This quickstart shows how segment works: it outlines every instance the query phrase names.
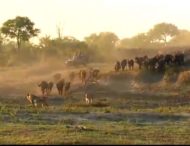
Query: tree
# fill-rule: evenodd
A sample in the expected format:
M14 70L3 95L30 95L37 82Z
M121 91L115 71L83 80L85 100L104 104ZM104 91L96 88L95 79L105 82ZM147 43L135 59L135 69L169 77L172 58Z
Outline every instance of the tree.
M149 35L148 37L146 33L141 33L131 38L126 38L121 40L118 47L121 48L142 48L149 47L150 41Z
M61 40L63 37L63 29L60 24L56 26L57 34L57 38Z
M21 45L23 41L29 41L30 38L36 36L37 36L40 31L39 29L35 28L34 27L34 23L32 22L31 21L28 17L24 17L18 16L14 19L10 19L3 23L3 27L2 25L1 30L2 34L3 34L7 37L9 37L13 39L15 38L17 43L17 47L19 51L21 46Z
M179 31L178 35L177 35L171 39L169 43L170 43L171 46L190 46L190 31L186 30L179 30Z
M48 49L52 46L52 42L50 41L52 41L49 35L47 35L41 38L40 39L40 43L39 44L40 48L48 48Z
M101 32L99 35L95 34L90 35L90 36L85 38L86 43L90 46L92 46L102 50L102 51L104 50L108 50L106 49L110 50L115 48L116 43L119 39L118 38L114 33L108 32Z
M178 29L175 25L168 23L161 23L156 25L155 25L153 29L151 29L148 33L149 37L152 38L152 43L157 42L162 43L162 42L166 45L168 41L174 37L174 36L178 34Z
M95 59L96 58L98 60L104 59L109 57L110 59L112 54L113 55L114 55L113 52L116 47L116 44L119 39L118 38L114 33L110 32L102 32L99 34L92 34L88 37L85 38L85 41L88 46L89 49L92 53Z
M1 49L3 42L3 38L0 32L0 49Z

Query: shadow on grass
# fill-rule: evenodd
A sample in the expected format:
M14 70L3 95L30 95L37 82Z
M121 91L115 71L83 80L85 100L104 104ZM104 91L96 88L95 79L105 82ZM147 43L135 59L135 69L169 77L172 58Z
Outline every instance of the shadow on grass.
M188 115L167 115L152 113L135 113L121 114L105 113L106 114L96 115L87 115L87 117L86 118L90 120L99 121L103 120L108 121L126 121L130 123L141 123L143 124L148 123L159 124L167 122L177 122L186 120L190 119L190 114Z
M173 114L173 115L154 113L129 113L125 114L117 113L73 113L60 112L56 113L50 113L30 114L26 114L22 115L22 114L17 115L16 120L14 117L14 119L7 115L5 117L5 115L1 117L1 120L7 123L22 123L31 125L46 124L52 125L57 124L68 124L72 125L76 123L80 123L82 121L90 121L95 122L99 121L120 122L126 122L134 124L158 124L174 122L179 122L183 121L190 120L190 114L182 115Z

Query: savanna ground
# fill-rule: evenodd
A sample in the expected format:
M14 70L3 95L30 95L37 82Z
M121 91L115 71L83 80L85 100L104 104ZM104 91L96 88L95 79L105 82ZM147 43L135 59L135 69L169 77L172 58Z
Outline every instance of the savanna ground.
M41 80L49 80L53 81L53 75L57 73L61 73L63 77L67 79L70 71L77 71L81 68L67 68L61 63L53 63L54 61L28 66L1 68L0 73L0 144L190 144L190 127L190 99L189 95L190 87L186 85L180 85L176 82L168 83L164 81L162 75L144 72L139 72L137 68L133 71L127 71L120 73L113 73L113 64L92 64L87 66L92 66L99 67L102 75L97 85L94 86L95 98L92 105L86 105L84 101L84 90L78 79L73 82L71 88L71 95L67 97L58 96L55 86L54 85L52 93L49 97L49 108L33 108L25 98L26 92L31 92L40 95L41 93L37 85Z

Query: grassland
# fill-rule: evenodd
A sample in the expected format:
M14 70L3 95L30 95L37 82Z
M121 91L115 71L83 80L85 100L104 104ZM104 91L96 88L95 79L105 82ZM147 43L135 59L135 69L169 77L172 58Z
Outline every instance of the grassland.
M135 75L125 72L100 82L95 88L96 94L94 102L92 105L86 105L84 101L84 96L83 87L76 83L72 88L71 96L67 97L58 96L55 89L49 99L49 108L33 108L24 97L24 94L2 94L0 98L0 144L190 144L190 130L189 126L190 120L190 99L188 96L189 86L179 86L156 84L154 83L143 85L139 82L138 83L131 80L132 76L137 79Z

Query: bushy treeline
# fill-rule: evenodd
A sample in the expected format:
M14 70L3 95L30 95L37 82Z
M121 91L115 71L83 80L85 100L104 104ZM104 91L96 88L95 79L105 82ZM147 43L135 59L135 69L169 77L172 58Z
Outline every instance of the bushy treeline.
M111 32L94 33L89 36L85 37L83 41L80 41L73 37L69 36L61 36L59 31L57 38L51 38L51 36L38 37L39 43L37 44L32 43L30 39L39 36L40 30L34 27L34 23L30 21L29 17L22 17L18 16L14 19L10 19L3 23L1 27L0 40L0 66L12 66L24 63L34 63L49 58L56 58L64 62L64 60L72 56L76 53L80 52L84 53L89 56L90 60L89 61L97 62L98 61L107 61L114 60L118 58L118 56L127 57L127 56L132 57L136 55L153 55L159 52L160 50L165 51L174 51L179 49L183 50L188 48L190 45L190 32L187 30L182 30L178 29L175 25L167 23L163 23L157 24L147 32L138 34L130 38L119 39L117 35Z

